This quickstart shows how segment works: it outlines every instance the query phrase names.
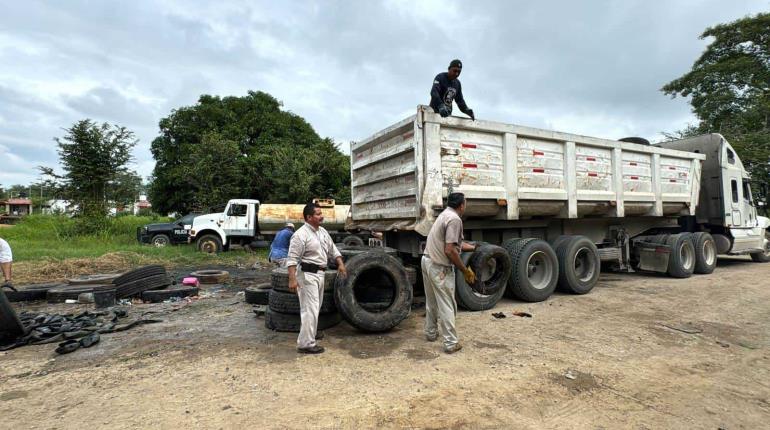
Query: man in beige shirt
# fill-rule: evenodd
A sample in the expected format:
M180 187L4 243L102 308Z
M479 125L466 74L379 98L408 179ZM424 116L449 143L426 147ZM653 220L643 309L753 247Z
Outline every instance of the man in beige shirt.
M338 268L338 276L347 277L346 269L340 253L329 234L324 228L320 226L324 219L320 209L314 202L305 206L303 213L305 224L292 235L287 256L287 262L289 281L289 290L297 292L300 304L301 327L297 342L298 352L303 353L315 354L324 352L324 348L317 344L317 330L318 318L324 294L324 275L329 255L336 261Z
M455 268L460 270L469 285L475 283L476 277L473 271L464 265L460 256L460 251L473 251L476 246L463 242L463 228L462 219L466 206L465 196L461 193L451 193L447 200L447 207L436 219L427 237L425 252L422 258L421 263L426 299L426 316L424 330L426 339L431 342L437 340L439 328L442 334L444 351L449 354L459 351L462 347L458 340L455 324L457 306L455 298Z

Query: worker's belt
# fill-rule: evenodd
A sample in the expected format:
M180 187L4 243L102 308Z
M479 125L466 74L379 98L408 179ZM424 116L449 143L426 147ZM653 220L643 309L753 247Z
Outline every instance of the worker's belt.
M316 272L325 271L327 267L325 267L315 264L303 262L300 262L300 266L303 272Z

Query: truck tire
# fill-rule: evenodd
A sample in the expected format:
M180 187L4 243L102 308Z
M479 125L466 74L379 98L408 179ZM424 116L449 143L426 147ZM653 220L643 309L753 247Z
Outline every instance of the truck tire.
M269 301L269 294L272 289L272 285L269 283L258 284L258 285L254 287L247 287L244 291L244 295L246 303L260 305L268 305Z
M212 234L208 234L200 237L196 242L197 249L202 252L211 254L212 253L219 253L223 251L223 247L221 239L219 237Z
M7 298L11 302L17 302L30 301L45 300L47 292L50 288L66 287L68 284L56 283L43 283L39 284L33 284L16 286L17 291L7 290L3 290Z
M409 316L413 297L412 286L409 282L402 264L395 257L379 251L362 253L351 257L346 265L347 269L347 278L336 278L334 296L336 305L345 320L349 322L353 327L366 332L382 332L392 329ZM393 291L393 299L388 307L379 312L373 312L366 309L358 302L357 291L377 280L382 283L384 287L389 288Z
M165 275L166 271L165 267L161 265L148 265L134 269L123 274L113 280L112 283L117 286L144 278L157 275Z
M77 300L80 294L85 293L92 293L96 291L116 291L116 287L110 283L105 285L68 285L49 289L46 293L46 298L49 303L62 303L69 299L73 300Z
M199 271L190 272L190 276L197 278L201 284L219 284L224 283L228 281L230 276L229 272L224 270L199 270Z
M566 236L565 240L559 241L555 249L559 266L559 276L557 285L561 290L577 294L585 294L591 291L599 280L601 265L599 253L594 243L585 236Z
M0 340L9 339L14 339L23 335L25 331L24 327L15 311L8 300L4 292L0 288Z
M150 290L161 289L173 284L173 279L167 275L163 274L140 279L132 282L121 284L116 287L116 297L118 299L136 296L140 296L142 292Z
M677 278L689 278L694 272L696 256L691 233L680 233L678 234L670 235L667 240L666 244L672 248L669 260L667 273L672 277Z
M345 246L363 246L365 245L363 239L362 239L358 236L353 235L349 235L344 238L342 242Z
M554 292L559 276L558 261L555 253L548 243L540 239L528 238L530 239L514 239L504 242L504 248L511 254L512 268L506 291L509 296L528 302L537 302L546 300Z
M396 257L397 255L397 250L393 248L385 247L352 246L342 246L337 248L343 256L343 260L347 261L347 259L353 256L369 252L380 252Z
M164 247L170 244L170 239L168 235L164 234L157 234L153 236L151 240L151 244L156 247Z
M465 253L461 256L465 265L473 270L477 277L477 282L473 285L466 284L463 274L456 271L455 278L455 296L459 305L466 310L477 311L490 309L494 307L504 295L510 275L512 263L506 250L498 246L486 244L471 253Z
M67 283L70 285L83 285L100 284L111 283L121 275L119 274L93 274L91 275L84 275L72 278L67 279Z
M283 332L292 332L296 333L300 331L301 325L301 319L300 315L290 314L285 314L269 309L266 311L265 324L266 328L274 331ZM338 312L333 313L319 314L317 330L325 330L335 326L341 322L342 318Z
M707 232L696 232L691 235L695 252L695 262L694 273L699 274L710 274L715 270L717 263L717 251L716 244L712 236Z
M298 295L293 293L288 293L276 290L270 290L269 295L269 300L268 304L270 309L274 311L286 314L300 314L300 305ZM334 301L333 289L329 291L325 290L323 296L323 301L320 310L320 314L325 314L335 312L337 311Z
M770 262L770 231L765 231L765 237L767 241L766 246L765 252L755 253L750 254L751 259L755 262Z

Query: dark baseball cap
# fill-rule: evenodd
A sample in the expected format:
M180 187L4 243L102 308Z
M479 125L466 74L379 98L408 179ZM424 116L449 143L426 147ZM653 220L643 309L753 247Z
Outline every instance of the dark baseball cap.
M462 63L459 59L455 59L451 61L449 65L449 68L456 67L462 69Z

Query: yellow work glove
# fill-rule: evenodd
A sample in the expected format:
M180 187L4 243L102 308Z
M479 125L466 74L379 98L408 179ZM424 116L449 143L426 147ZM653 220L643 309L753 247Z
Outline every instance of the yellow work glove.
M472 269L470 267L466 267L465 271L464 272L464 278L467 284L471 285L475 284L476 280L476 276Z

